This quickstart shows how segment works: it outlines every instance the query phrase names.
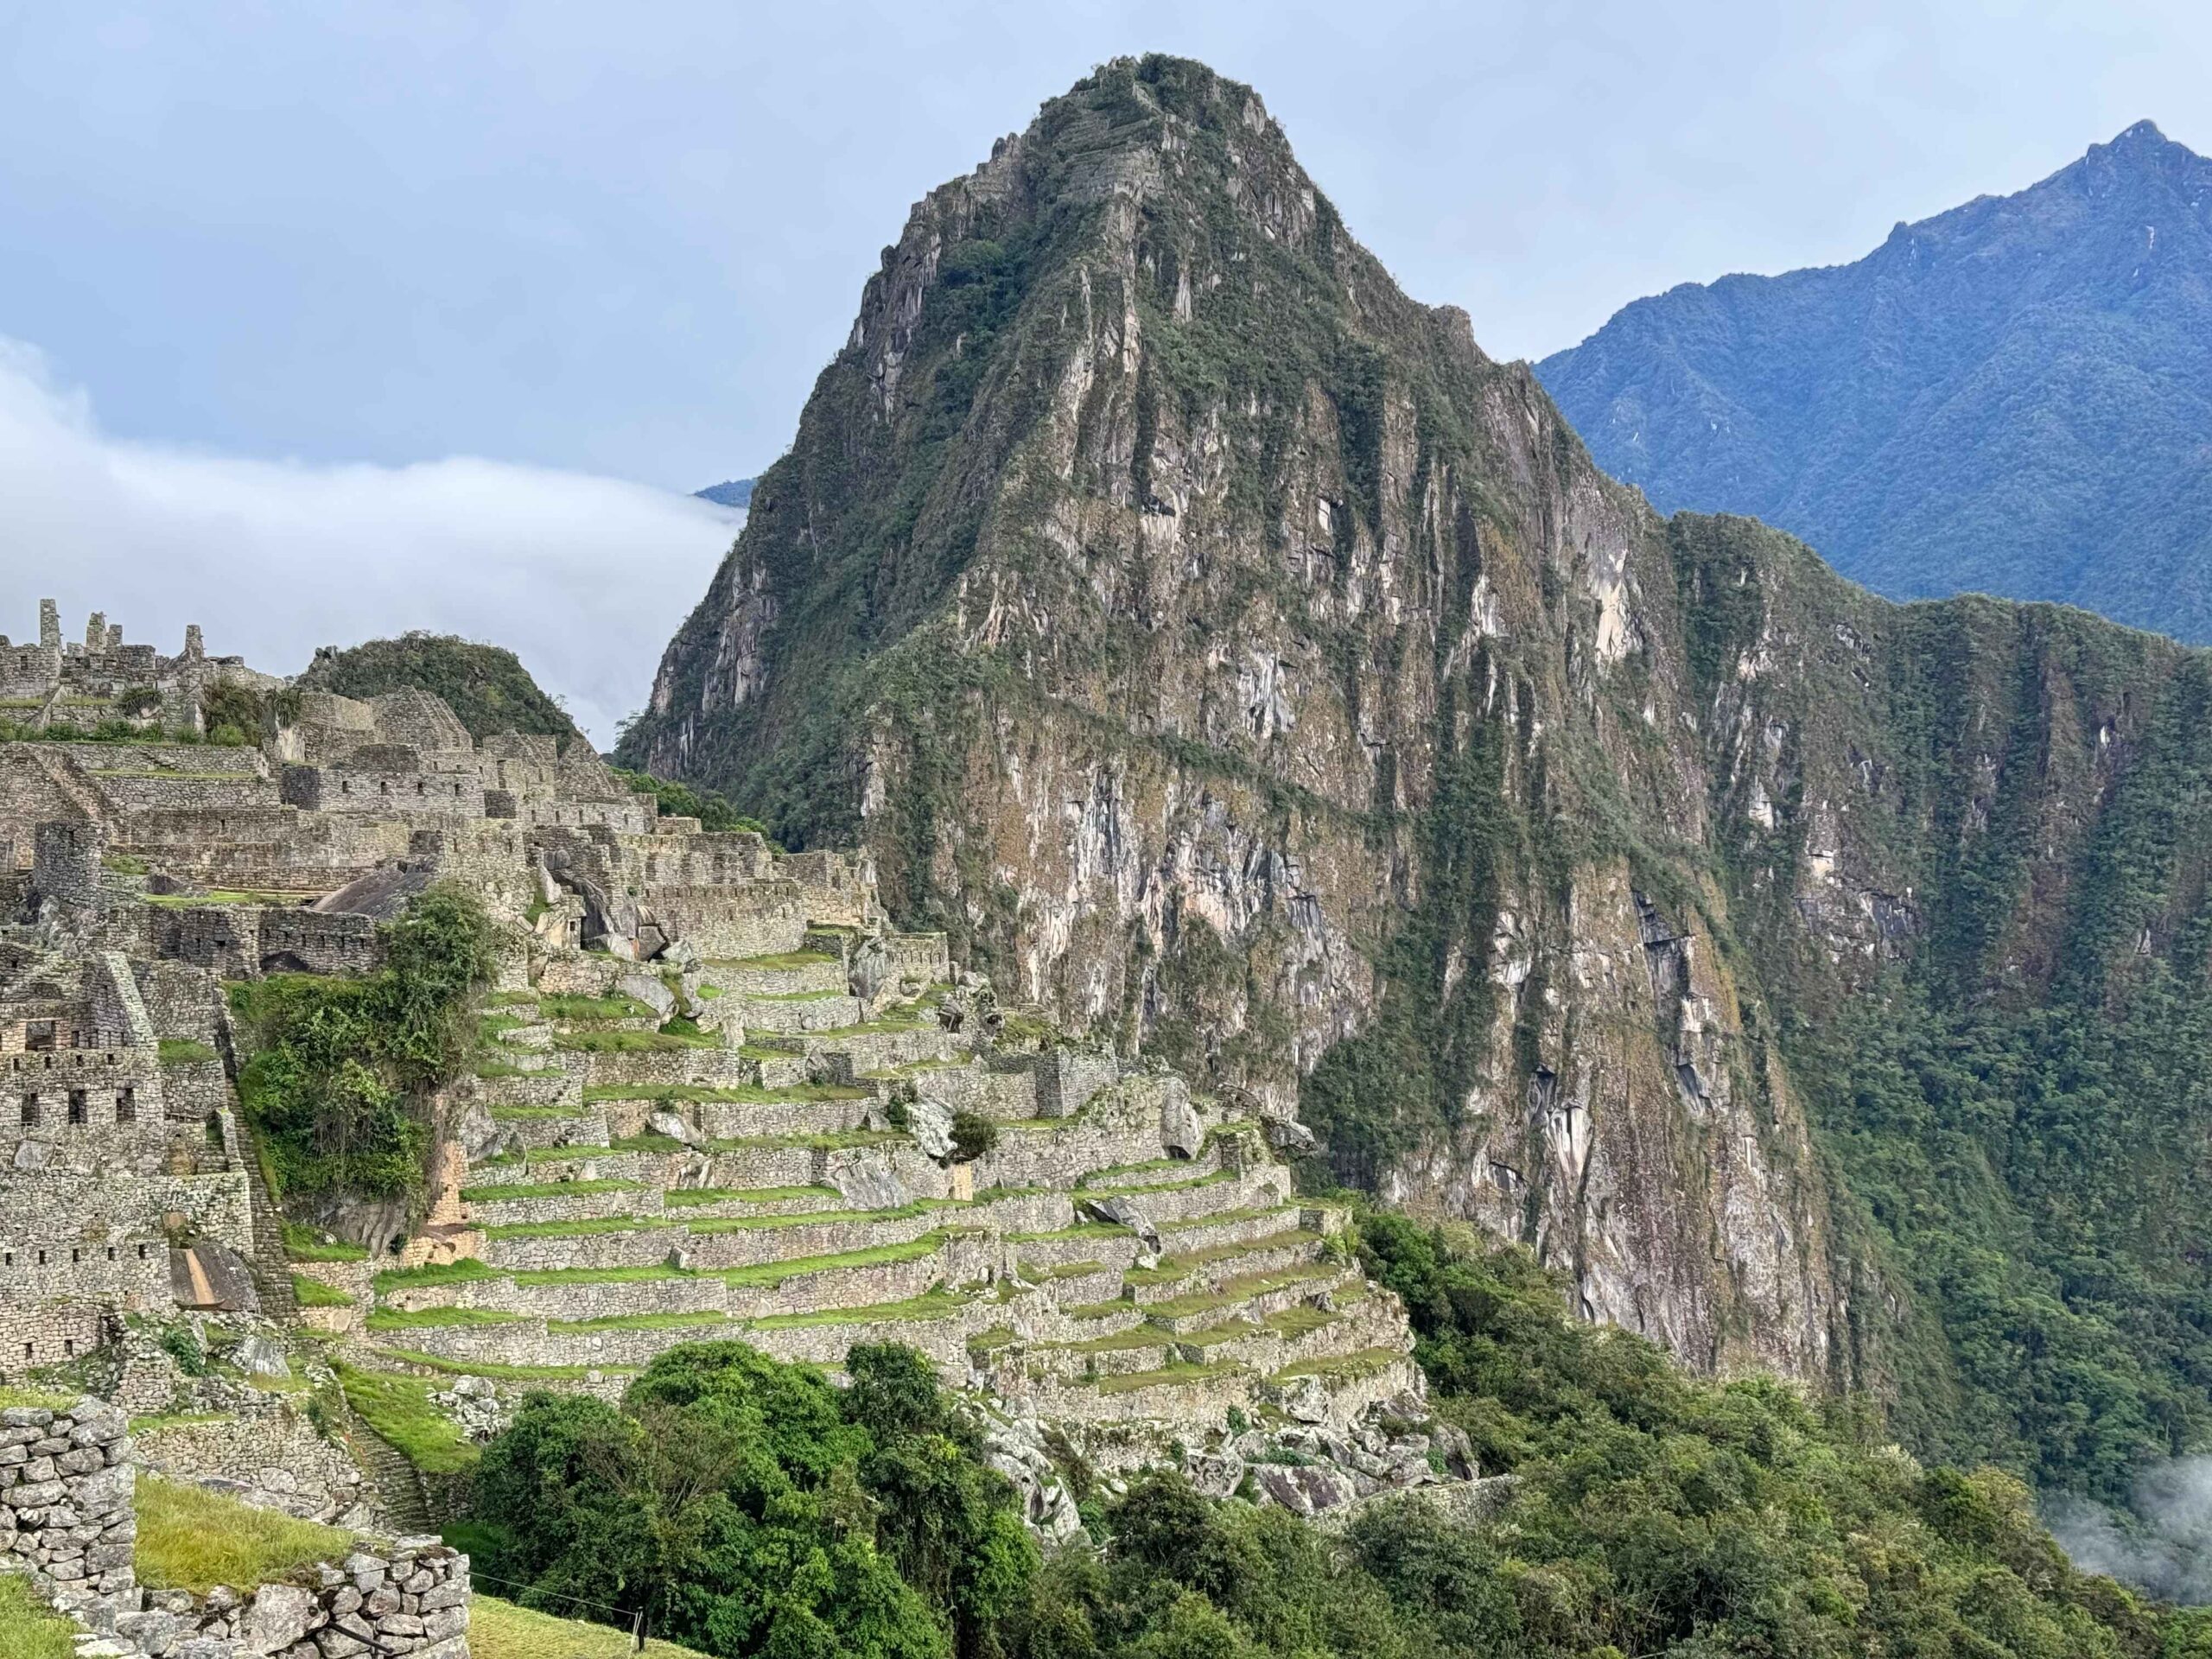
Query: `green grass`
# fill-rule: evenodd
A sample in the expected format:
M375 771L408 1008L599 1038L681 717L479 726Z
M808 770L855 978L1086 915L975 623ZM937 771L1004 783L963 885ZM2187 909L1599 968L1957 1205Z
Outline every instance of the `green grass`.
M291 1275L296 1300L301 1306L347 1306L353 1305L353 1299L339 1289L315 1279L296 1274Z
M285 1253L292 1261L318 1262L367 1261L369 1254L365 1248L354 1244L319 1240L314 1231L299 1224L288 1221L282 1224Z
M716 1140L708 1144L710 1152L787 1149L833 1150L892 1144L909 1140L909 1136L894 1130L853 1130Z
M575 1118L580 1116L574 1109L563 1106L496 1105L489 1109L490 1115L495 1122L554 1121Z
M207 1063L219 1059L217 1051L207 1044L194 1039L164 1038L158 1041L158 1058L163 1065Z
M461 1306L439 1306L410 1310L378 1308L369 1314L365 1324L369 1332L380 1333L415 1329L511 1325L524 1322L524 1316L504 1310Z
M45 1605L32 1594L26 1579L11 1574L0 1577L0 1652L13 1659L73 1659L76 1624ZM554 1659L550 1651L543 1659Z
M80 1394L41 1389L20 1386L0 1386L0 1408L25 1408L65 1411L72 1409L81 1397Z
M1184 1317L1237 1304L1253 1297L1307 1282L1342 1277L1342 1269L1329 1264L1310 1264L1273 1272L1238 1274L1226 1281L1211 1292L1191 1294L1147 1305L1146 1311L1149 1317L1166 1318Z
M1151 1184L1140 1183L1107 1185L1079 1185L1077 1190L1087 1197L1094 1198L1138 1195L1150 1195L1187 1192L1237 1179L1237 1171L1220 1170L1176 1181Z
M824 988L791 992L746 992L746 1001L779 1003L798 1003L832 1000L848 995L845 990L836 988Z
M486 998L486 1005L492 1007L535 1007L538 1002L538 995L531 990L511 990L493 993Z
M683 1084L618 1084L586 1085L582 1096L586 1103L626 1101L647 1101L664 1103L714 1103L782 1104L869 1098L871 1091L862 1088L833 1084L799 1084L779 1090L748 1085L711 1086Z
M473 1599L468 1639L473 1659L632 1659L634 1646L629 1630L560 1618L480 1593ZM706 1659L696 1650L649 1638L639 1659ZM69 1649L56 1649L53 1659L68 1659ZM34 1650L27 1659L47 1659L47 1656ZM12 1648L0 1648L12 1656Z
M348 1405L372 1429L426 1473L457 1473L472 1466L480 1454L454 1423L428 1403L433 1387L427 1380L409 1376L363 1370L340 1361L334 1364ZM255 1582L249 1579L229 1582Z
M1299 1247L1321 1242L1322 1235L1295 1229L1255 1240L1232 1241L1164 1256L1153 1268L1133 1268L1124 1271L1125 1284L1147 1285L1172 1282L1187 1276L1198 1268L1240 1255Z
M897 1264L935 1255L944 1241L943 1234L930 1234L915 1240L812 1257L791 1258L778 1262L759 1264L723 1271L718 1275L733 1287L779 1286L793 1278L815 1272Z
M575 1321L547 1321L548 1332L559 1334L577 1334L600 1332L668 1330L726 1324L729 1317L725 1313L712 1310L613 1315Z
M510 1276L516 1286L531 1286L638 1283L702 1276L696 1274L658 1265L519 1270Z
M645 1191L644 1184L633 1180L597 1179L550 1183L498 1185L463 1187L461 1196L467 1202L502 1202Z
M594 997L575 995L540 995L537 1003L541 1017L556 1020L628 1019L654 1018L654 1011L643 1002L624 995Z
M371 1351L387 1361L429 1370L448 1376L468 1376L498 1381L573 1381L584 1379L594 1369L607 1377L635 1375L632 1369L613 1367L521 1365L477 1360L458 1360L411 1350L380 1348ZM402 1377L401 1382L423 1382L423 1379ZM467 1447L468 1461L474 1459L474 1448ZM417 1465L429 1470L429 1464Z
M721 1188L683 1188L668 1190L664 1195L664 1205L668 1208L683 1208L731 1202L762 1204L822 1198L840 1198L842 1195L833 1187L813 1185L740 1189Z
M705 964L711 968L733 968L768 971L790 971L836 963L840 959L828 953L800 950L734 959L711 959Z
M648 1217L620 1216L563 1221L505 1224L484 1229L487 1239L583 1237L607 1234L664 1230L683 1226L682 1223Z
M319 895L301 892L252 891L213 889L199 894L174 893L145 895L147 904L163 908L181 908L226 905L255 905L292 906ZM126 775L157 777L197 776L200 780L240 781L230 774L193 775L189 774L147 773Z
M1235 1375L1245 1369L1234 1363L1196 1364L1179 1363L1155 1370L1098 1378L1094 1385L1101 1394L1116 1395L1138 1391L1156 1386L1206 1381Z
M451 1262L427 1264L411 1268L388 1269L377 1274L372 1281L375 1293L380 1296L396 1290L422 1287L432 1287L503 1276L499 1270L476 1257L465 1257Z
M1391 1364L1406 1360L1409 1357L1388 1348L1370 1348L1350 1354L1332 1356L1294 1363L1275 1373L1271 1381L1281 1382L1309 1376L1342 1379L1348 1379L1370 1375Z
M623 1030L563 1033L554 1039L554 1047L569 1051L596 1053L667 1052L688 1049L714 1049L721 1046L720 1038L704 1033L663 1031L632 1031Z
M831 1308L764 1316L745 1322L749 1330L766 1331L836 1325L930 1320L952 1315L969 1306L972 1299L949 1292L933 1291L921 1296L898 1302L847 1308Z
M341 1562L355 1546L352 1535L248 1505L200 1487L172 1482L142 1473L137 1486L137 1535L135 1552L138 1580L149 1588L184 1590L204 1595L218 1584L238 1588L274 1581L299 1581L303 1572L319 1561Z
M1134 1236L1130 1229L1117 1224L1097 1221L1081 1224L1064 1229L1034 1232L1007 1233L1004 1236L1008 1243L1016 1243L1130 1237Z

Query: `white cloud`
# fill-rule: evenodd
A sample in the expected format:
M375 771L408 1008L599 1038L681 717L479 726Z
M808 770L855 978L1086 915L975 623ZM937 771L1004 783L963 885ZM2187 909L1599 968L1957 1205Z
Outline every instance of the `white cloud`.
M57 598L69 637L80 637L86 613L99 608L131 639L178 650L187 621L202 623L210 652L238 655L266 672L296 673L321 644L347 645L417 627L511 647L601 745L611 743L616 720L645 702L661 649L703 589L743 517L704 502L615 480L463 457L400 467L299 464L230 458L111 438L101 433L85 393L59 387L35 349L0 337L0 632L35 639L38 598Z

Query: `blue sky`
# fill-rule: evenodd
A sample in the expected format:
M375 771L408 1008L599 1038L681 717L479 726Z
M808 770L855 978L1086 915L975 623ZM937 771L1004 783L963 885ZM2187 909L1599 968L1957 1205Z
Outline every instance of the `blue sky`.
M2145 115L2192 147L2211 147L2212 7L2157 3L1955 5L1882 0L1830 8L1719 3L863 5L292 3L0 5L0 334L50 414L87 443L314 468L402 468L464 457L683 491L760 467L784 448L812 377L845 336L861 283L912 203L1103 58L1149 48L1191 54L1255 85L1351 226L1421 299L1465 305L1495 355L1536 355L1580 339L1625 301L1685 280L1849 259L1878 244L1894 222L2030 183ZM728 530L683 518L621 524L588 558L645 543L671 594L640 627L671 622L695 600ZM126 578L145 550L103 550L86 581ZM443 610L435 581L414 595L431 626L487 626ZM20 607L36 579L0 566L0 607Z

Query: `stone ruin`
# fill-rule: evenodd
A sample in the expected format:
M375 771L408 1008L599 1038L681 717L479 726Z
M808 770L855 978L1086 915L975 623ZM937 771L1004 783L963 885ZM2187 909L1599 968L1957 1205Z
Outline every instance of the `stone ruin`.
M1431 1419L1398 1300L1363 1277L1336 1207L1298 1195L1290 1168L1312 1136L1250 1098L1203 1099L1177 1077L1044 1035L1040 1020L1011 1020L938 935L892 930L864 856L780 849L658 811L585 747L511 734L474 742L442 702L416 691L365 700L293 691L257 747L124 735L0 744L0 1377L130 1348L133 1317L324 1332L354 1367L413 1378L472 1435L494 1432L524 1386L620 1394L632 1375L671 1344L726 1337L836 1370L855 1342L912 1344L969 1400L1039 1531L1062 1536L1080 1524L1059 1464L1072 1452L1108 1475L1173 1456L1205 1489L1332 1512L1370 1495L1474 1475L1464 1440ZM296 1260L238 1120L226 982L277 973L360 974L378 964L378 925L438 882L456 882L481 899L504 941L476 1068L438 1098L427 1211L340 1205L290 1217L365 1248L368 1261ZM349 1425L385 1512L423 1519L437 1495ZM142 1351L122 1375L148 1401L183 1383ZM284 1491L266 1470L233 1471L241 1488Z

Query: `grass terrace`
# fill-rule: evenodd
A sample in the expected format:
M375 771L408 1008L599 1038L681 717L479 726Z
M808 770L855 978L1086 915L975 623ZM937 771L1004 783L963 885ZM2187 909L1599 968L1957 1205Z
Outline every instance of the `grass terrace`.
M1192 1383L1229 1377L1243 1372L1246 1368L1227 1362L1201 1364L1179 1363L1152 1371L1099 1377L1092 1384L1101 1394L1116 1395L1139 1391L1154 1387Z
M766 1331L837 1325L932 1320L954 1315L973 1304L971 1298L950 1292L936 1291L902 1301L856 1307L831 1308L764 1316L746 1321L747 1330Z
M850 1085L809 1084L773 1090L753 1085L714 1086L683 1084L617 1084L586 1085L582 1095L586 1104L629 1101L644 1101L664 1104L703 1103L780 1104L870 1098L872 1090Z
M211 1062L219 1058L216 1050L207 1044L194 1039L163 1038L158 1040L158 1058L162 1065L190 1064Z
M463 1187L461 1196L466 1202L489 1202L514 1201L645 1191L644 1184L632 1180L595 1179L588 1180L506 1184Z
M801 950L741 958L709 959L703 965L709 969L720 968L765 971L793 971L837 963L839 957L825 952Z
M353 1300L343 1292L318 1280L294 1273L291 1276L296 1302L302 1307L349 1306Z
M839 1199L843 1196L836 1188L819 1185L741 1189L733 1188L681 1188L667 1190L664 1195L664 1207L674 1209L731 1203L765 1204L822 1198Z
M416 1329L505 1325L526 1322L525 1316L503 1310L474 1306L443 1305L412 1310L378 1308L368 1314L365 1325L370 1332L382 1334Z
M634 1659L631 1631L605 1624L560 1618L480 1593L473 1600L468 1640L473 1659ZM695 1650L649 1637L637 1659L706 1659ZM54 1659L68 1659L68 1649L58 1649ZM31 1659L45 1659L34 1652Z
M547 995L537 997L537 1010L543 1019L563 1020L654 1018L655 1011L645 1003L626 995L595 997L576 995Z
M474 1376L494 1381L552 1382L587 1380L594 1372L605 1378L635 1375L634 1369L613 1367L533 1366L474 1360L462 1361L406 1349L378 1348L371 1351L386 1362L433 1371L442 1376ZM402 1376L394 1380L421 1385L425 1397L435 1387L424 1379ZM466 1468L475 1459L475 1448L463 1440L467 1458L454 1468ZM418 1466L430 1471L433 1466L418 1461ZM448 1421L438 1415L439 1422Z
M1124 1274L1124 1282L1134 1286L1173 1283L1203 1268L1243 1255L1314 1245L1323 1242L1323 1235L1301 1230L1292 1230L1254 1240L1229 1242L1197 1249L1163 1256L1154 1267L1128 1268Z
M426 1473L456 1473L473 1466L480 1453L454 1423L430 1405L429 1398L435 1386L425 1379L410 1376L364 1370L341 1361L333 1363L348 1406L378 1434Z
M137 1485L137 1533L134 1561L139 1581L149 1588L183 1590L203 1595L216 1586L250 1586L273 1581L297 1582L318 1561L341 1562L355 1546L352 1535L248 1505L195 1485L175 1483L142 1472Z
M369 1253L365 1247L346 1243L322 1240L311 1230L300 1224L288 1221L283 1224L283 1243L287 1256L292 1261L308 1262L359 1262L367 1261Z

